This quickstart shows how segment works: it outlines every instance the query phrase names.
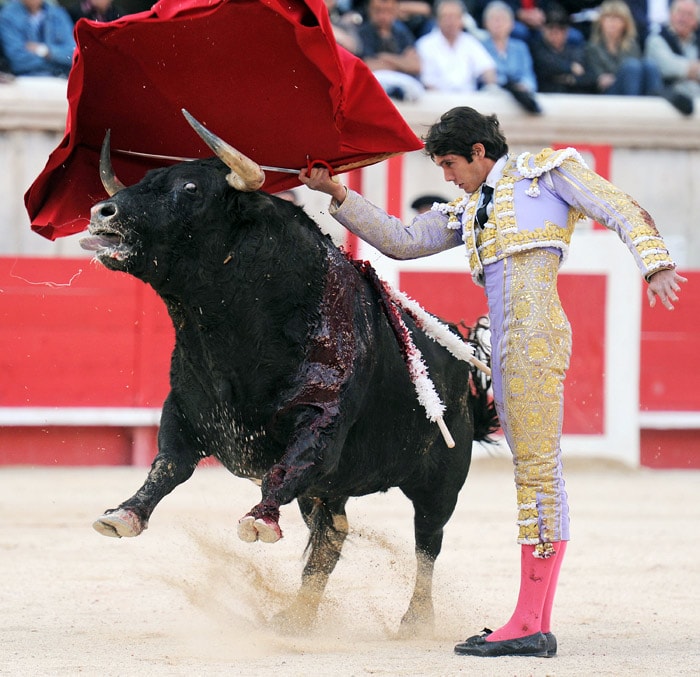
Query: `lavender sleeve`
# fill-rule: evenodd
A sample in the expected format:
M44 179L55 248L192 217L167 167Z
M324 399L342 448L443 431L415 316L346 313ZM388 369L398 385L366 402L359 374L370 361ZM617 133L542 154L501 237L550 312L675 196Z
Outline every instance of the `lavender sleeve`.
M463 244L461 229L451 229L447 227L447 217L440 212L430 211L415 217L409 226L405 226L399 219L390 215L354 191L348 189L347 196L340 206L332 202L330 212L336 220L350 231L389 257L400 260L412 259L428 256Z
M567 203L582 213L600 223L617 234L633 255L639 268L646 277L659 270L676 267L669 252L650 215L632 197L580 163L572 160L567 160L550 173L554 191Z

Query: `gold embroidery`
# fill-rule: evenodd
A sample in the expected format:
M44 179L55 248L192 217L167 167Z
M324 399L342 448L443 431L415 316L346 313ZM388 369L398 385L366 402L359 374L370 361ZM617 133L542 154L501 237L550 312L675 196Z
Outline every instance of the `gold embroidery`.
M584 193L590 198L590 211L589 216L598 220L616 233L630 249L637 252L646 273L654 267L662 265L671 268L675 266L657 229L650 215L629 195L579 163L567 161L561 165L567 172L560 175L577 191Z
M537 544L533 553L533 556L539 559L547 559L555 555L556 552L552 543L541 543Z
M491 235L486 229L482 230L477 237L478 259L484 264L492 263L517 251L550 245L556 246L566 251L570 242L573 229L560 227L550 222L546 222L546 226L528 231L507 233L502 230L498 231L496 238L486 242L485 234Z
M543 338L534 338L529 341L527 353L530 359L535 360L543 360L549 353L547 341Z
M655 227L646 223L645 223L634 228L630 231L630 238L634 241L640 238L649 237L653 237L660 240L660 235Z
M536 489L532 488L524 487L519 487L517 491L517 499L519 505L535 504L536 500Z
M556 287L556 280L559 258L555 253L540 249L517 253L509 258L511 274L510 295L511 317L504 340L506 345L501 366L503 388L503 406L506 416L509 441L514 452L518 508L519 543L532 543L560 540L562 501L560 490L559 440L561 429L563 382L569 359L571 341L570 328L560 304Z
M576 223L586 216L582 208L570 207L565 226L545 222L545 227L524 231L518 231L514 207L514 190L518 181L529 179L530 183L536 183L534 179L554 168L561 167L560 176L581 194L581 202L589 216L609 225L630 249L636 252L640 265L646 275L656 270L675 266L649 214L628 195L589 169L574 149L553 150L545 148L536 155L525 153L515 158L510 158L495 189L493 210L485 227L475 233L473 222L479 195L479 190L469 196L469 203L465 209L463 220L463 238L466 245L469 264L475 281L482 283L483 266L500 260L517 252L548 246L560 249L566 255ZM529 199L539 199L528 189Z

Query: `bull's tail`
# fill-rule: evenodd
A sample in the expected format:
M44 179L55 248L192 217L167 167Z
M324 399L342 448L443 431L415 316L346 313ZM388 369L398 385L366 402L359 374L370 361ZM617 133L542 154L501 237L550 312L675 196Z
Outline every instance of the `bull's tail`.
M494 401L490 393L491 379L482 371L470 364L470 396L474 425L474 441L490 443L495 441L489 436L498 431L500 426ZM467 331L467 341L473 348L475 357L490 366L491 356L489 321L488 317L480 317L473 327L465 327Z
M311 552L325 552L331 550L334 544L342 535L336 528L333 513L321 499L315 499L313 508L309 514L305 516L306 523L309 530L309 538L303 554L307 555Z
M480 381L477 375L472 373L471 380L472 391L470 399L474 424L474 440L479 442L492 443L496 442L489 436L498 431L500 427L496 410L495 404L488 391L481 388Z

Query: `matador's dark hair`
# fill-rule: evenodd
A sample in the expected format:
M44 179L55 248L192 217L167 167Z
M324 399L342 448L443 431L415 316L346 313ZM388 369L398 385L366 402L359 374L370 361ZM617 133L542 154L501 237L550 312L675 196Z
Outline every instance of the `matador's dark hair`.
M425 143L425 152L431 157L452 154L465 157L468 162L472 161L474 143L480 143L484 145L486 158L497 160L508 152L508 145L495 115L484 115L469 107L456 107L443 114L438 122L432 125L423 139Z

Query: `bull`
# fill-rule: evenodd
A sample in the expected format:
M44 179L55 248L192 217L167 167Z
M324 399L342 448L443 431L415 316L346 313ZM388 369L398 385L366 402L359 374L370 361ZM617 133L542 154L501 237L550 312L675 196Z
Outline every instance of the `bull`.
M469 469L473 440L486 440L497 424L481 379L472 377L470 366L429 338L408 313L401 317L422 354L436 388L446 403L445 421L455 443L449 448L437 428L421 411L402 353L377 285L339 250L302 208L259 190L265 178L260 167L194 121L192 123L217 156L152 170L137 185L123 187L112 170L107 136L99 169L109 198L92 206L89 235L80 241L108 269L125 272L152 286L165 303L176 333L170 372L170 390L162 409L156 455L142 488L116 508L106 511L93 526L106 536L135 537L145 529L157 503L191 476L200 460L211 455L233 474L261 484L261 500L237 524L242 540L273 542L282 537L279 507L295 499L311 535L301 585L292 607L278 616L292 630L311 624L348 532L345 507L349 498L399 487L413 504L417 572L412 596L400 628L406 634L433 620L431 589L434 563L441 549L444 527L452 514Z

